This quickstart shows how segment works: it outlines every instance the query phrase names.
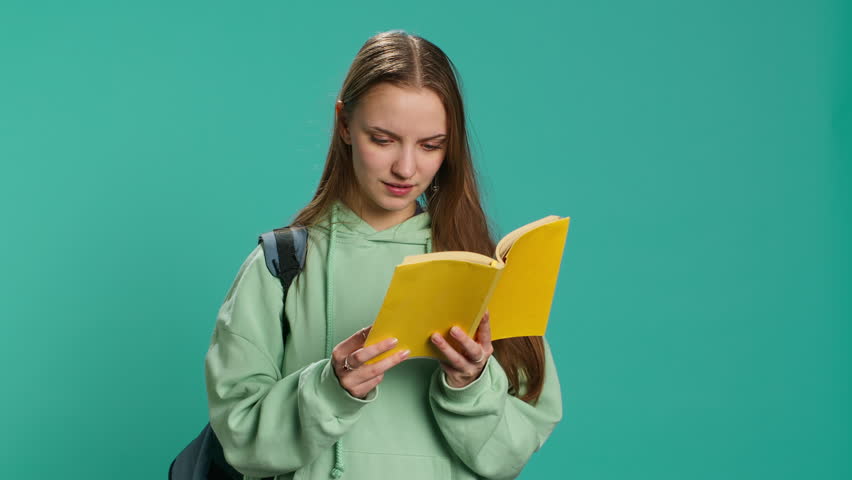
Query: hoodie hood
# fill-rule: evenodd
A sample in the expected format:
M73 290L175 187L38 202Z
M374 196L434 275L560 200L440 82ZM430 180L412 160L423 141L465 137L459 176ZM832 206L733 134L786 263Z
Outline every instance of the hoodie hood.
M367 242L392 243L410 245L423 245L427 247L427 251L431 251L431 221L430 214L417 203L417 213L410 218L392 227L380 231L376 230L342 202L338 200L332 206L332 211L328 221L321 222L322 226L327 228L331 221L335 221L335 241L344 243Z

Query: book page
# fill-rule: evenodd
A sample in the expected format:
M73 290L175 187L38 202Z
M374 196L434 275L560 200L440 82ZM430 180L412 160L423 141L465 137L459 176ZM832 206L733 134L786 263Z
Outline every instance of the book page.
M494 259L488 257L474 252L458 251L443 251L424 254L406 256L400 265L406 265L431 261L440 260L449 260L464 261L486 265L490 265L494 263Z
M502 238L498 243L495 250L496 259L501 262L511 248L515 241L527 232L546 224L560 219L560 217L555 215L551 215L525 225L514 230Z
M488 307L491 317L492 339L497 339L524 336L540 336L545 334L568 229L569 216L559 220L547 222L523 234L515 240L508 251L505 266Z

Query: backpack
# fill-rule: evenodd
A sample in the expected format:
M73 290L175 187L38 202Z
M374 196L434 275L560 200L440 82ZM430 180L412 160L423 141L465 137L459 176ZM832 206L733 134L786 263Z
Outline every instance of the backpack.
M208 422L197 437L184 448L171 463L169 470L169 480L243 480L243 475L226 462L221 444L211 426ZM272 275L280 279L283 289L282 303L285 300L289 286L304 266L307 237L307 229L298 225L279 228L262 234L258 238L258 244L262 243L267 267ZM289 323L282 307L281 321L282 333L282 345L289 333Z

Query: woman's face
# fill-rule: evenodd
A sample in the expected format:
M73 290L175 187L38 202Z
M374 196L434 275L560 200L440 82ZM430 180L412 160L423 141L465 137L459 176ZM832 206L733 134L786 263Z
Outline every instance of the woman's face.
M382 230L402 222L414 214L416 198L426 190L444 160L447 129L445 109L439 97L429 89L400 88L387 82L375 86L363 96L351 117L345 118L342 133L344 141L352 146L353 163L358 189L363 210L355 212L377 230Z

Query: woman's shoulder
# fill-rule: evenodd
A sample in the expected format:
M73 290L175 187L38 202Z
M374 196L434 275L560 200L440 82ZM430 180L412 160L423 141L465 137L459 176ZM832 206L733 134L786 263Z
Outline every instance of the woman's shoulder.
M255 267L256 265L261 264L265 266L266 262L263 245L262 243L258 243L248 253L244 258L238 272L237 277L242 276L246 271Z
M243 257L237 272L234 276L230 287L226 294L225 298L226 302L239 292L243 296L251 292L256 292L268 290L277 284L280 289L280 284L277 279L268 266L262 243L258 243Z

